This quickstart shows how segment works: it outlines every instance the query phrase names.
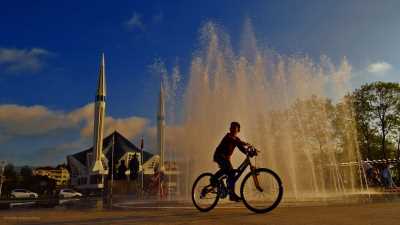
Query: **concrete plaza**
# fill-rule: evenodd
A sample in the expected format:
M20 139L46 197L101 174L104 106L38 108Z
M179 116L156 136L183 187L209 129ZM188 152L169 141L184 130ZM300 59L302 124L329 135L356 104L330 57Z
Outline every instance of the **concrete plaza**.
M204 225L213 224L242 225L260 224L275 225L387 225L396 225L400 224L400 202L396 201L370 203L324 204L283 205L271 212L266 214L255 214L244 208L241 203L227 204L222 204L210 212L206 213L201 213L188 203L183 204L178 204L173 202L159 203L154 203L139 202L136 204L117 204L112 209L92 208L81 208L77 207L69 208L60 207L52 208L18 208L0 211L0 225L26 224L57 225L74 224L78 225L111 224L128 224L155 225L200 224Z

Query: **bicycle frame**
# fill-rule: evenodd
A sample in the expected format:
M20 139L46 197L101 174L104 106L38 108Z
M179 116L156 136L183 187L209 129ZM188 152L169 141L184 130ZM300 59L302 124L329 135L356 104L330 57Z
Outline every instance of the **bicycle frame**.
M250 158L247 154L246 158L241 164L235 171L236 172L235 176L235 180L236 182L239 178L241 176L248 166L250 166L251 171L256 169L255 168L251 163Z
M257 178L256 170L256 166L252 166L250 158L248 154L246 154L246 158L235 171L235 176L234 178L235 182L237 181L249 165L250 167L250 171L251 171L254 183L257 189L261 192L264 190L260 187L259 182ZM220 180L225 178L226 177L228 176L224 175L219 178Z

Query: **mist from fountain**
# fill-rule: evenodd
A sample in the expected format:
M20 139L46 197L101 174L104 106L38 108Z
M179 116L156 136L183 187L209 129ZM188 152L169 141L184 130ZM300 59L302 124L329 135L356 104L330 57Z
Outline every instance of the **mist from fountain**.
M215 148L228 130L231 121L239 121L242 127L240 135L241 139L251 143L262 151L257 158L257 166L271 168L279 174L283 181L285 192L285 198L293 198L298 200L312 198L324 198L330 195L341 195L361 189L359 166L342 167L339 163L359 160L354 123L350 106L342 98L349 89L347 83L351 73L351 67L344 57L338 67L323 55L317 63L305 55L282 56L264 46L259 47L250 22L246 21L240 49L236 54L231 45L229 36L217 25L211 22L205 24L202 28L200 38L201 47L194 55L190 66L189 79L182 97L182 104L177 104L176 85L176 77L165 82L168 93L167 104L175 106L166 110L170 117L182 116L180 124L173 124L167 120L167 156L180 161L180 176L181 190L188 198L192 182L201 172L218 170L212 159ZM238 166L245 157L237 150L232 157L233 166ZM336 104L340 105L336 108L331 107Z

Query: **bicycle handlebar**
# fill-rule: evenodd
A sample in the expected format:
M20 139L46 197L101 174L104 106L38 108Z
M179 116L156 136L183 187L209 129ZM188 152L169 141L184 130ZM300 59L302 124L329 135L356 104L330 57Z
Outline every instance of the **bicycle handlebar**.
M248 155L250 157L257 156L260 151L258 150L253 146L249 144L248 146L246 155Z

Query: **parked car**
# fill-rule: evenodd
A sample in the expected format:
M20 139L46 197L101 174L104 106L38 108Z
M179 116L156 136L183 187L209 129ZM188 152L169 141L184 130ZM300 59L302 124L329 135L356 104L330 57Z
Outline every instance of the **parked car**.
M26 189L15 189L13 190L12 190L10 194L11 198L38 198L38 194L34 192L32 192Z
M76 198L84 196L80 193L72 189L61 189L59 193L59 197L62 198Z

